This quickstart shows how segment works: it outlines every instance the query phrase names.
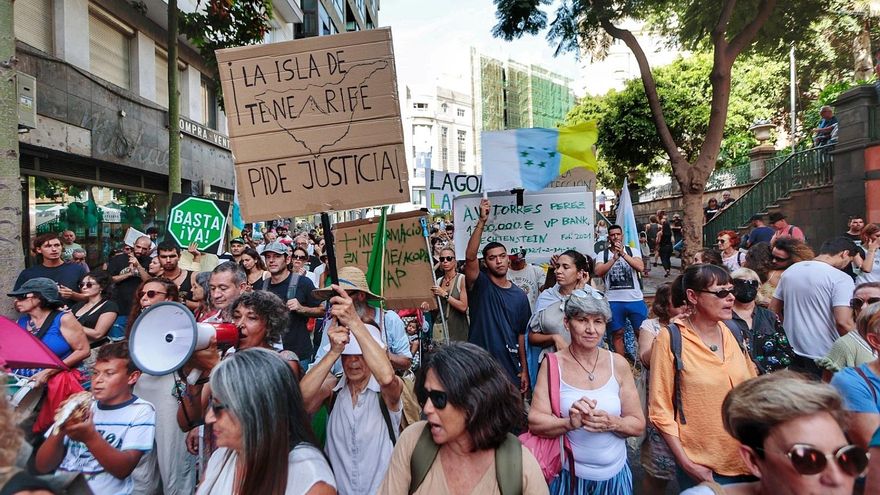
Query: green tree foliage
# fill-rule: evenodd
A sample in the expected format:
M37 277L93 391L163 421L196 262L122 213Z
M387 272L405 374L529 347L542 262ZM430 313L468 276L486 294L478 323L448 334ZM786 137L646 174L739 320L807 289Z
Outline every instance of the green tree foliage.
M272 9L272 0L207 0L207 8L202 8L202 0L199 0L196 10L191 13L180 12L179 17L180 34L184 36L199 49L200 53L213 72L212 82L218 102L223 108L222 90L217 71L216 50L227 48L257 44L263 41L267 32L271 29Z
M567 117L566 124L571 125L596 118L599 122L599 149L606 168L605 172L612 177L608 182L600 181L603 185L618 188L631 169L636 169L636 180L643 185L648 174L658 171L670 172L670 161L664 150L652 118L642 80L630 80L621 92L613 91L602 97L590 96L581 99ZM743 163L749 149L757 144L748 128L758 119L783 119L788 66L786 61L759 55L754 55L740 60L734 65L728 116L718 162L720 166L731 166ZM659 96L664 106L667 123L675 139L688 161L693 161L698 154L708 127L710 111L710 92L709 75L712 63L711 54L703 53L678 59L668 66L656 68L653 72Z

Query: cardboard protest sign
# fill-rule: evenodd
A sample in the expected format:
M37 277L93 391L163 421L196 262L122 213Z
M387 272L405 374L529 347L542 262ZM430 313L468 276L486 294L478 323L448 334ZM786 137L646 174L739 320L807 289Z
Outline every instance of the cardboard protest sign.
M230 203L211 199L190 196L174 193L172 197L172 203L169 213L167 228L167 233L181 248L185 249L191 244L195 242L200 252L222 254L224 249L224 240Z
M478 175L473 175L449 173L441 171L430 170L427 179L426 194L427 208L432 211L451 211L453 206L453 201L455 197L465 194L482 193L482 176Z
M251 221L410 201L390 28L382 28L285 42L220 50L216 52L228 122L230 144L236 163L237 188L243 220Z
M524 192L522 206L517 205L516 196L508 193L488 193L492 208L481 239L480 250L489 242L501 242L509 251L522 246L527 252L527 261L534 263L547 262L554 255L570 249L594 256L593 194L578 187L568 188L549 188L536 192ZM479 218L480 195L468 195L455 198L453 214L456 228L455 248L458 259L464 259L467 243Z
M587 191L594 192L596 185L596 173L584 167L576 167L560 175L547 187L551 188L570 187L586 188Z
M392 309L417 308L424 302L428 302L432 309L436 309L436 299L430 290L434 283L432 259L428 252L419 219L425 216L425 212L411 212L387 215L386 228L385 289L386 307ZM379 218L376 218L336 224L333 228L338 266L357 266L366 272Z

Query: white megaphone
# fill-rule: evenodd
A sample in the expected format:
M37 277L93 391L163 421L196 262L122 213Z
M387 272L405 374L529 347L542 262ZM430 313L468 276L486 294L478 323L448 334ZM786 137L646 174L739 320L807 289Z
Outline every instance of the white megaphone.
M207 348L212 337L216 337L217 346L235 346L239 341L240 335L237 327L231 323L197 323L189 309L182 304L175 302L162 302L151 306L143 311L132 326L129 339L129 347L132 360L142 372L156 376L164 375L178 370L187 362L195 351Z

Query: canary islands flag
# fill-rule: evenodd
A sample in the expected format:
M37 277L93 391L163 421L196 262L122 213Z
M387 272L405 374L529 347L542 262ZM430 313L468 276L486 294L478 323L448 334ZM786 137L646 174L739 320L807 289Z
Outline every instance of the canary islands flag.
M481 136L481 156L483 172L483 191L505 191L513 189L522 189L535 191L543 189L559 176L574 168L581 167L597 172L598 166L593 149L598 137L596 121L590 121L573 126L554 129L536 128L483 132Z
M623 244L630 247L634 257L641 257L641 251L639 241L639 235L633 207L628 186L628 182L625 177L623 185L618 201L616 223L621 226L623 233Z

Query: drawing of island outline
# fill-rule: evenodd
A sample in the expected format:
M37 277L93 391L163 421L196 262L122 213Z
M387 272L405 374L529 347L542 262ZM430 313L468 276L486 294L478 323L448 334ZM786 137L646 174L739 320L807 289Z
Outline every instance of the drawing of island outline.
M349 75L360 67L374 66L355 86L359 86L373 77L376 72L388 68L389 64L387 60L377 60L372 62L354 64L343 74L341 79L328 81L322 84L309 84L302 88L290 88L283 91L273 90L267 90L254 96L255 100L265 105L267 104L265 95L272 93L283 95L292 91L301 92L306 92L312 87L319 89L331 85L341 85ZM292 129L288 129L276 120L278 127L307 149L313 156L317 157L323 149L335 145L347 136L350 131L356 108L351 108L344 132L333 142L322 144L316 150L303 139L298 138ZM303 103L295 117L291 115L291 119L297 119L309 105L320 114L328 115L329 112L322 111L311 94Z

